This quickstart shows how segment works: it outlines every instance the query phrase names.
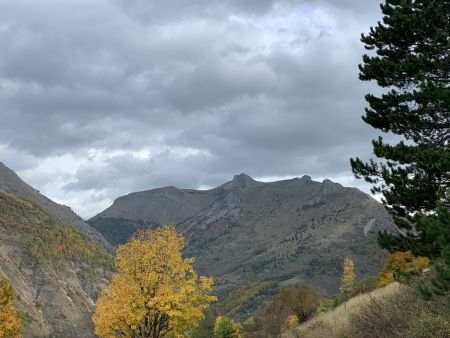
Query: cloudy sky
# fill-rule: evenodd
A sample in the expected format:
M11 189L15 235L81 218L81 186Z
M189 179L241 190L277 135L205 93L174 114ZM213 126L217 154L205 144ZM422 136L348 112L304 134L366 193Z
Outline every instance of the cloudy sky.
M367 158L371 153L370 140L377 134L360 120L365 105L363 95L374 87L359 81L357 67L364 50L358 38L380 19L378 0L40 0L0 0L0 160L49 197L70 206L83 217L91 216L108 206L116 197L134 191L169 185L190 188L207 188L229 181L234 174L243 172L262 180L308 175L317 179L330 178L351 186L367 187L352 177L348 158L356 156Z

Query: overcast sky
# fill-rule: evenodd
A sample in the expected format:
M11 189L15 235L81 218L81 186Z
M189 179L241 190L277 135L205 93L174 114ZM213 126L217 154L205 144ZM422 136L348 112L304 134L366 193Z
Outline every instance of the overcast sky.
M377 134L361 120L365 105L364 94L373 89L373 84L359 82L357 66L364 51L358 38L380 19L379 0L136 0L0 0L0 159L29 183L54 200L69 205L83 217L90 217L107 207L117 197L130 192L170 185L188 188L205 188L222 184L241 171L262 180L309 175L317 179L330 178L350 186L368 187L353 178L348 159L355 156L367 158L371 155L370 141Z

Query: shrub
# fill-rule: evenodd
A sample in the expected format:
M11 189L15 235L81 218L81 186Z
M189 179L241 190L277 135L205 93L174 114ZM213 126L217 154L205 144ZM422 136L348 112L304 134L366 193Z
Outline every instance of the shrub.
M294 315L289 315L284 324L281 326L280 333L283 333L294 328L299 325L299 321L297 316L293 314Z
M214 338L240 338L240 326L230 319L224 316L219 316L216 320L214 328Z
M425 257L416 257L409 251L404 252L396 252L389 255L385 263L383 270L380 275L378 281L377 286L380 287L388 284L403 277L407 277L411 275L416 274L420 272L430 264L430 260Z
M244 323L244 329L247 334L253 333L246 337L276 337L281 333L283 325L292 324L293 316L289 322L289 317L293 315L297 320L297 323L305 321L315 313L320 303L321 298L318 292L311 287L299 285L282 288L272 302L268 305L260 318L255 318Z

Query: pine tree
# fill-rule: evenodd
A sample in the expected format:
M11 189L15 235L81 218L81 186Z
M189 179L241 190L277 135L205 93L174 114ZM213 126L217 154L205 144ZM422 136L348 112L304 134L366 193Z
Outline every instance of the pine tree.
M366 100L369 105L363 118L366 123L383 132L398 135L402 140L395 144L386 143L381 137L373 141L373 150L378 159L366 163L357 158L350 160L355 177L362 178L373 185L372 192L383 194L385 207L393 216L395 224L402 230L399 235L379 234L379 244L392 252L411 250L414 254L433 258L441 256L443 244L436 241L438 234L430 228L430 222L420 220L436 211L440 203L448 203L448 198L443 197L449 188L450 176L450 0L387 0L380 6L384 17L367 35L363 34L361 40L371 55L363 55L363 63L360 67L360 79L364 81L374 80L384 89L382 95L366 94Z
M441 259L435 263L436 269L436 275L431 282L431 288L424 286L421 287L421 292L427 299L431 298L434 293L443 296L450 295L450 212L448 206L440 205L436 213L424 216L419 221L427 230L431 237L435 238L437 244L441 250Z

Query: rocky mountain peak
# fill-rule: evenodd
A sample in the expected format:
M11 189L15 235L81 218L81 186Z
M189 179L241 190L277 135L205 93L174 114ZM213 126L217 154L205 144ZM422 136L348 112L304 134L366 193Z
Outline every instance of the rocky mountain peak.
M341 184L337 183L334 182L328 179L324 179L322 183L321 189L324 194L326 194L338 191L344 188L343 187Z
M244 189L250 187L256 183L259 183L249 176L243 173L242 173L238 175L235 175L232 181L233 188L234 187L238 187Z

